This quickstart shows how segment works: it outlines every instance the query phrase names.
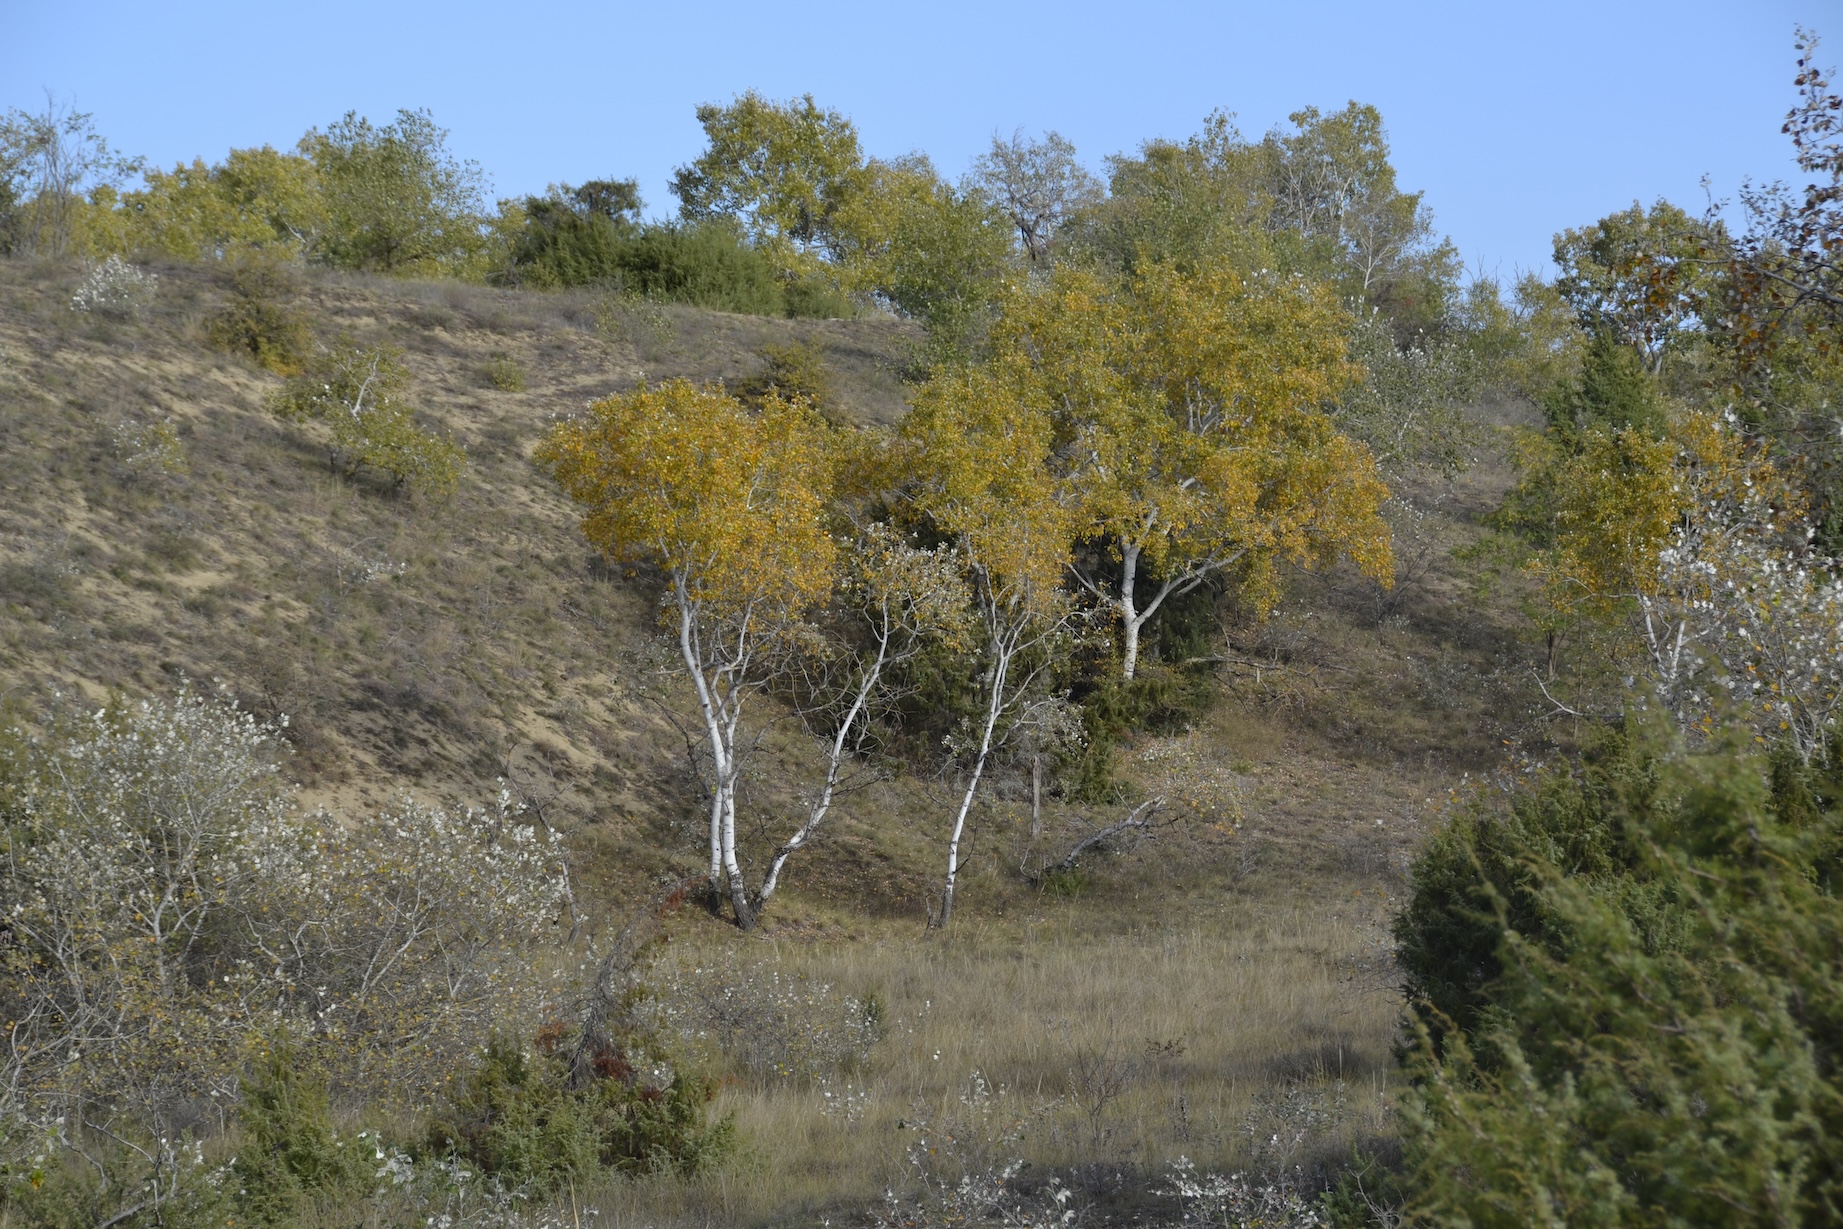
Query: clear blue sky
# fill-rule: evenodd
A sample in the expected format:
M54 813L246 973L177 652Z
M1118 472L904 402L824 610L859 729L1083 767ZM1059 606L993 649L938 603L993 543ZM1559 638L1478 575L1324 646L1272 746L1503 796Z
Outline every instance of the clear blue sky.
M638 177L651 212L670 211L670 171L703 147L693 108L752 87L779 98L807 92L854 118L870 153L889 155L920 148L956 176L998 131L1058 129L1092 166L1153 136L1186 137L1214 107L1237 112L1244 132L1256 136L1305 104L1332 110L1353 97L1382 109L1403 187L1423 189L1440 225L1475 268L1547 268L1551 234L1659 195L1699 211L1705 174L1718 195L1731 195L1743 178L1788 178L1793 170L1779 126L1792 101L1794 24L1828 33L1824 63L1843 62L1843 0L1410 3L871 4L600 3L255 3L0 0L0 107L42 105L44 87L76 100L116 146L164 165L264 142L283 147L353 108L382 122L404 107L430 107L457 154L479 162L502 197L599 176Z

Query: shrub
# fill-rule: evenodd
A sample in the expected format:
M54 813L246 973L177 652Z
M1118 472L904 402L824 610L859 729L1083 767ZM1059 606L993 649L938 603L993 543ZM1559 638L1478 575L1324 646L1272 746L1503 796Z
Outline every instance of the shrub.
M184 473L187 467L185 451L170 417L146 423L131 419L119 420L109 433L111 450L124 481L135 481Z
M588 1079L576 1082L553 1036L540 1052L532 1053L501 1037L489 1043L430 1133L430 1146L458 1154L498 1179L544 1193L609 1172L696 1174L722 1160L734 1143L734 1123L729 1117L710 1123L708 1110L716 1085L667 1066L649 1073L636 1064L647 1060L646 1053L613 1047L598 1058Z
M125 262L119 256L111 255L100 263L92 265L70 301L72 311L121 319L136 317L153 300L157 285L157 275L144 272Z
M756 352L764 364L761 369L738 382L735 389L737 397L746 404L758 405L772 392L786 399L805 397L823 415L830 417L834 406L832 374L826 363L822 347L810 341L767 346Z
M231 273L231 295L223 307L206 322L207 339L219 348L248 355L260 366L284 375L299 373L305 363L312 341L312 327L306 315L290 303L300 286L292 270L276 261L251 259L238 264Z
M307 1197L359 1189L373 1176L369 1153L358 1139L341 1140L334 1127L326 1088L303 1069L303 1054L287 1042L275 1045L252 1066L242 1084L239 1118L243 1145L230 1164L238 1182L237 1201L243 1214L259 1224L281 1224L300 1209Z
M397 351L387 347L362 348L344 345L313 356L302 373L286 384L273 401L275 411L285 419L323 421L332 431L331 463L351 476L366 465L419 493L439 495L453 491L465 461L464 449L450 438L419 428L406 398L409 377Z
M619 293L658 301L679 302L716 310L756 315L837 317L855 315L854 304L823 276L788 277L767 253L747 242L733 223L721 218L693 224L659 223L641 225L603 213L558 207L554 202L538 201L514 243L508 280L541 288L607 286Z
M524 390L526 383L526 376L523 366L513 357L503 354L494 354L483 367L481 374L490 386L501 391L516 392Z
M1416 874L1416 897L1431 896L1444 879L1458 898L1443 910L1427 899L1398 925L1413 976L1460 1009L1469 1028L1420 1029L1409 1064L1416 1081L1402 1108L1410 1210L1429 1225L1835 1224L1843 1196L1843 932L1835 775L1818 790L1754 755L1722 752L1628 758L1647 770L1638 776L1597 770L1550 778L1518 800L1510 818L1474 817L1456 825Z
M1415 860L1409 901L1393 925L1410 1005L1437 1039L1447 1027L1471 1030L1492 1001L1493 989L1504 970L1499 944L1508 930L1545 949L1560 953L1569 943L1565 923L1548 906L1542 864L1591 884L1609 900L1620 901L1635 924L1643 926L1654 945L1667 945L1681 918L1667 890L1656 881L1646 852L1646 826L1670 803L1655 750L1626 730L1608 730L1599 735L1576 772L1551 774L1510 798L1507 807L1472 805L1458 810Z
M732 959L711 967L667 967L657 980L655 1010L661 1031L676 1033L687 1045L708 1044L749 1079L761 1084L810 1085L831 1074L856 1072L865 1068L882 1031L882 1007L874 996L859 998L839 993L834 987L783 974L777 969L745 965Z
M609 340L629 343L644 355L670 343L675 333L673 322L656 303L631 292L614 291L600 296L593 307L598 333Z
M0 1018L14 1023L0 1062L0 1171L26 1174L75 1153L111 1157L108 1189L131 1194L142 1181L174 1182L187 1133L217 1117L210 1107L234 1104L245 1065L279 1039L294 1046L303 1072L376 1100L423 1105L499 1021L533 1018L550 983L532 966L568 890L557 844L516 823L505 798L495 810L452 812L406 802L371 823L349 825L298 811L279 774L279 727L259 723L229 702L182 692L174 701L121 705L33 729L15 728L0 742L1 898L8 906L0 943ZM289 1105L305 1113L315 1092L259 1063L255 1088L273 1087L250 1103L252 1130ZM286 1162L303 1181L315 1171L298 1157Z

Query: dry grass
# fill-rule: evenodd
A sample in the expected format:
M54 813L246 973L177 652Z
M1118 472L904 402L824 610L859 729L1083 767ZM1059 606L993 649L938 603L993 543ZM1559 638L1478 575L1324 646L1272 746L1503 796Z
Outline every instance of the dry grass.
M886 927L853 941L764 941L745 958L788 978L881 1003L887 1026L866 1070L812 1080L742 1081L726 1090L720 1107L735 1114L748 1150L717 1178L685 1185L624 1185L588 1195L606 1223L809 1223L821 1217L843 1218L917 1179L908 1156L920 1123L957 1123L966 1154L1028 1161L1037 1182L1054 1172L1112 1219L1163 1206L1149 1193L1180 1154L1215 1170L1301 1167L1314 1175L1387 1137L1396 1007L1379 895L1312 900L1267 895L1154 897L1146 891L1136 915L1040 898L1021 912L932 938ZM686 933L673 961L722 959L725 936ZM963 1101L975 1072L992 1090L987 1109L975 1114ZM850 1111L838 1106L847 1096L864 1098Z

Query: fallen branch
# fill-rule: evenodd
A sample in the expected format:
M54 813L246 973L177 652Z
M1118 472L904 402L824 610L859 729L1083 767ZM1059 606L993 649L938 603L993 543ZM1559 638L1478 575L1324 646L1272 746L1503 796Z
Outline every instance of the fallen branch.
M1142 803L1123 819L1113 824L1096 830L1078 841L1060 861L1046 865L1027 877L1034 884L1050 873L1071 869L1085 852L1124 832L1131 830L1149 831L1154 827L1154 820L1166 800L1161 796Z

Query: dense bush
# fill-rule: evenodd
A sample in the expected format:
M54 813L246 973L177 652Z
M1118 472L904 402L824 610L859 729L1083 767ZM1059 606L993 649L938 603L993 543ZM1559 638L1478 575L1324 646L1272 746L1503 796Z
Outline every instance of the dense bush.
M1655 946L1669 944L1682 919L1667 886L1657 880L1646 852L1647 834L1673 803L1654 751L1623 730L1603 733L1575 772L1545 776L1509 798L1505 807L1461 806L1421 852L1414 866L1413 891L1394 927L1410 1005L1437 1038L1448 1028L1471 1031L1489 1006L1504 970L1500 944L1507 931L1557 954L1566 949L1569 937L1545 895L1548 875L1560 874L1592 886L1602 899L1617 902Z
M771 316L847 316L855 312L849 300L821 281L786 278L766 253L748 244L733 225L720 220L696 224L657 223L640 226L601 214L554 209L532 212L513 245L509 280L541 288L604 286L651 300L685 303L716 310Z
M1412 985L1442 1033L1423 1029L1410 1061L1416 1084L1403 1109L1411 1207L1422 1223L1442 1225L1843 1224L1843 909L1836 774L1749 754L1715 751L1691 757L1650 754L1616 742L1582 773L1545 779L1504 813L1461 816L1417 864L1414 899L1398 928Z
M451 1150L503 1182L547 1193L606 1172L693 1174L707 1169L728 1154L734 1141L734 1124L728 1117L712 1122L707 1113L716 1085L665 1064L655 1066L644 1049L609 1048L590 1065L588 1078L574 1079L570 1063L552 1035L535 1053L503 1038L490 1042L431 1129L429 1143L438 1151Z
M424 1105L497 1025L534 1017L551 984L533 964L567 891L560 850L501 809L455 813L407 802L373 821L350 825L298 811L278 768L279 734L228 703L183 692L173 702L123 705L33 728L15 727L0 742L0 917L0 1018L9 1021L9 1045L0 1056L0 1220L14 1199L30 1201L48 1173L98 1174L57 1184L79 1204L97 1201L93 1225L145 1186L151 1211L180 1194L204 1163L199 1143L222 1130L252 1061L258 1072L244 1125L260 1137L265 1119L325 1083L332 1094L382 1107ZM286 1045L303 1082L295 1086L258 1057ZM288 1171L311 1187L318 1179L290 1159ZM283 1132L311 1146L296 1124Z
M290 302L299 291L298 278L291 267L273 259L247 258L233 267L230 276L230 295L224 305L206 321L207 338L219 348L248 355L258 365L283 375L297 374L305 364L313 340L311 323L305 313Z

